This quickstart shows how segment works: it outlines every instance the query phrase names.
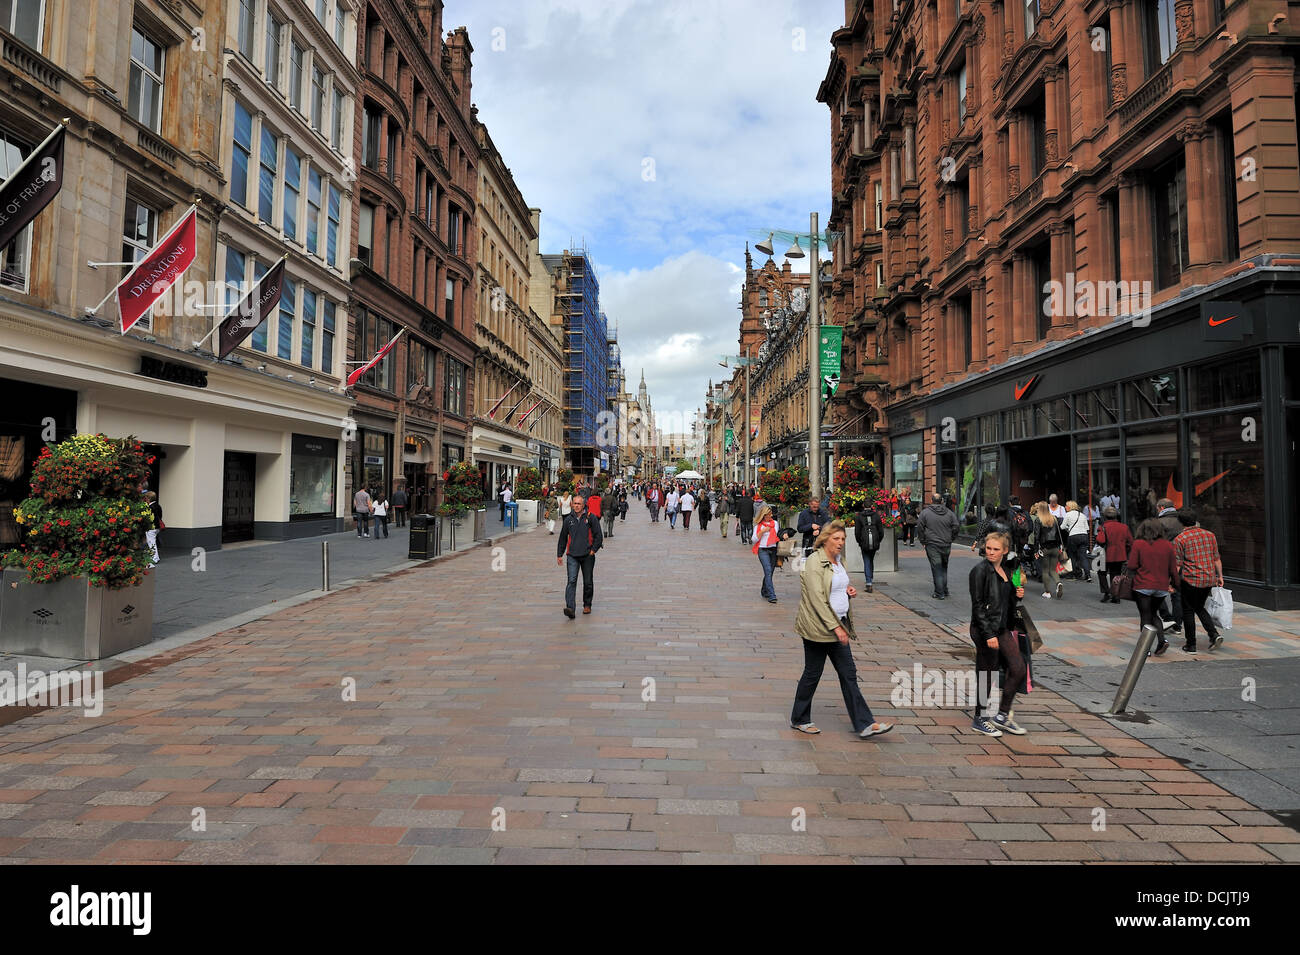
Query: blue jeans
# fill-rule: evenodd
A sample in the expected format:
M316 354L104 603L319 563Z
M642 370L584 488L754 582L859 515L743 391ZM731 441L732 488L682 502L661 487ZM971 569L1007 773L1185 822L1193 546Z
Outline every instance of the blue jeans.
M862 550L864 569L865 583L869 585L873 584L874 576L874 558L877 552L876 550Z
M670 525L675 529L678 511L674 509L670 509L668 512L668 516Z
M763 582L760 590L761 596L770 600L776 597L772 578L775 565L776 553L776 547L759 548L758 554L763 573Z
M827 643L809 641L805 639L803 643L805 662L804 671L798 683L790 721L797 726L811 722L811 712L812 700L823 672L826 659L830 659L838 677L843 698L855 732L860 732L875 722L873 715L859 688L856 667L849 645L835 641Z
M934 586L934 593L944 596L948 596L948 586L947 573L950 554L950 546L944 546L928 544L925 547L927 558L930 564Z
M567 581L565 597L566 608L575 609L575 600L578 574L581 569L583 581L583 607L591 607L594 593L594 554L589 554L580 558L566 555Z

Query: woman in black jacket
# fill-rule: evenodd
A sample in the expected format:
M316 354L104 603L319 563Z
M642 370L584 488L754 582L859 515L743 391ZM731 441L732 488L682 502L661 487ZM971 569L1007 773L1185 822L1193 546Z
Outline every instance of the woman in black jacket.
M856 514L854 532L856 540L863 556L865 587L866 592L873 592L874 568L874 558L883 540L885 530L882 518L877 510L864 502L863 509Z
M1018 639L1012 631L1012 620L1018 601L1024 597L1024 586L1015 587L1011 579L1012 571L1003 560L1011 546L1009 535L994 530L984 540L985 558L971 570L969 580L972 611L970 634L976 649L976 708L972 729L987 736L998 737L1005 732L1023 736L1026 731L1015 723L1012 717L1014 698L1025 682L1027 667L1020 650ZM1001 666L1008 673L1002 689L998 714L990 720L984 714L993 673Z

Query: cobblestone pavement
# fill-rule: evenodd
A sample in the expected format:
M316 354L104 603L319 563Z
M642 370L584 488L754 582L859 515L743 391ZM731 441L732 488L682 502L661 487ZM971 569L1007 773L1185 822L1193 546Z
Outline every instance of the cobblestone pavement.
M1040 687L1015 707L1030 736L992 740L974 734L956 707L890 708L891 673L914 665L966 671L971 663L960 640L879 593L856 600L860 681L877 717L898 722L892 734L863 742L851 734L833 676L824 678L814 708L821 736L802 736L787 725L802 656L792 630L799 580L780 572L775 606L759 600L758 562L732 538L649 525L637 511L597 560L595 613L570 621L561 615L563 576L545 528L283 611L142 665L126 680L108 688L102 717L55 707L0 728L0 861L158 862L645 863L771 862L1300 861L1300 833L1108 722Z
M1171 650L1147 661L1125 718L1125 730L1164 754L1177 759L1260 808L1300 813L1300 632L1300 612L1272 612L1238 602L1232 631L1224 631L1224 646L1210 654L1202 631L1195 656L1180 652L1181 638L1170 635ZM1044 640L1037 670L1043 685L1095 713L1108 710L1136 642L1138 625L1134 603L1101 605L1096 583L1065 581L1065 600L1042 600L1031 587L1027 602ZM954 548L950 568L952 598L942 602L932 599L928 563L918 548L900 547L900 573L877 575L880 591L957 634L962 641L968 639L969 599L965 584L976 557L964 546Z

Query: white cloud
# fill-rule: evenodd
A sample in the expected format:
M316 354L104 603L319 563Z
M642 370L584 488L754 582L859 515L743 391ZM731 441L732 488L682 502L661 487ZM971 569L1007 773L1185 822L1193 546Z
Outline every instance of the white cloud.
M841 25L842 5L816 0L486 0L450 0L444 24L466 23L474 43L473 98L528 204L542 208L542 250L555 253L585 239L601 280L601 307L618 327L628 385L634 391L643 368L655 408L686 410L702 406L707 382L731 375L717 360L736 351L744 245L769 228L807 230L809 211L829 212L830 113L815 97L830 60L830 34ZM494 27L503 29L504 50L493 50ZM804 49L798 49L794 30L803 30Z

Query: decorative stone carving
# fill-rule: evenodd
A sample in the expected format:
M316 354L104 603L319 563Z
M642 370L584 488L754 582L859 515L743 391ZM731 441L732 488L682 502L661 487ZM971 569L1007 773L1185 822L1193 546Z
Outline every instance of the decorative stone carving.
M1126 98L1127 92L1126 66L1123 64L1113 64L1111 70L1111 80L1112 98L1114 102L1119 103Z
M1205 139L1209 134L1209 129L1206 124L1198 120L1194 120L1185 123L1177 130L1176 137L1180 142L1197 141Z
M1014 53L1014 33L1010 30L1004 31L1003 46L1003 56L1004 60L1010 60Z
M1175 7L1175 16L1177 44L1180 45L1195 41L1194 7L1193 0L1176 0Z
M1058 130L1047 130L1045 137L1045 155L1047 163L1052 163L1058 160Z
M976 39L981 46L985 42L986 36L986 25L984 15L981 13L976 16L974 23Z
M979 222L979 209L977 203L970 203L968 210L968 232L974 232L978 230Z
M1008 185L1008 195L1013 197L1019 194L1020 190L1020 172L1018 166L1013 165L1008 168L1008 175L1007 179Z

